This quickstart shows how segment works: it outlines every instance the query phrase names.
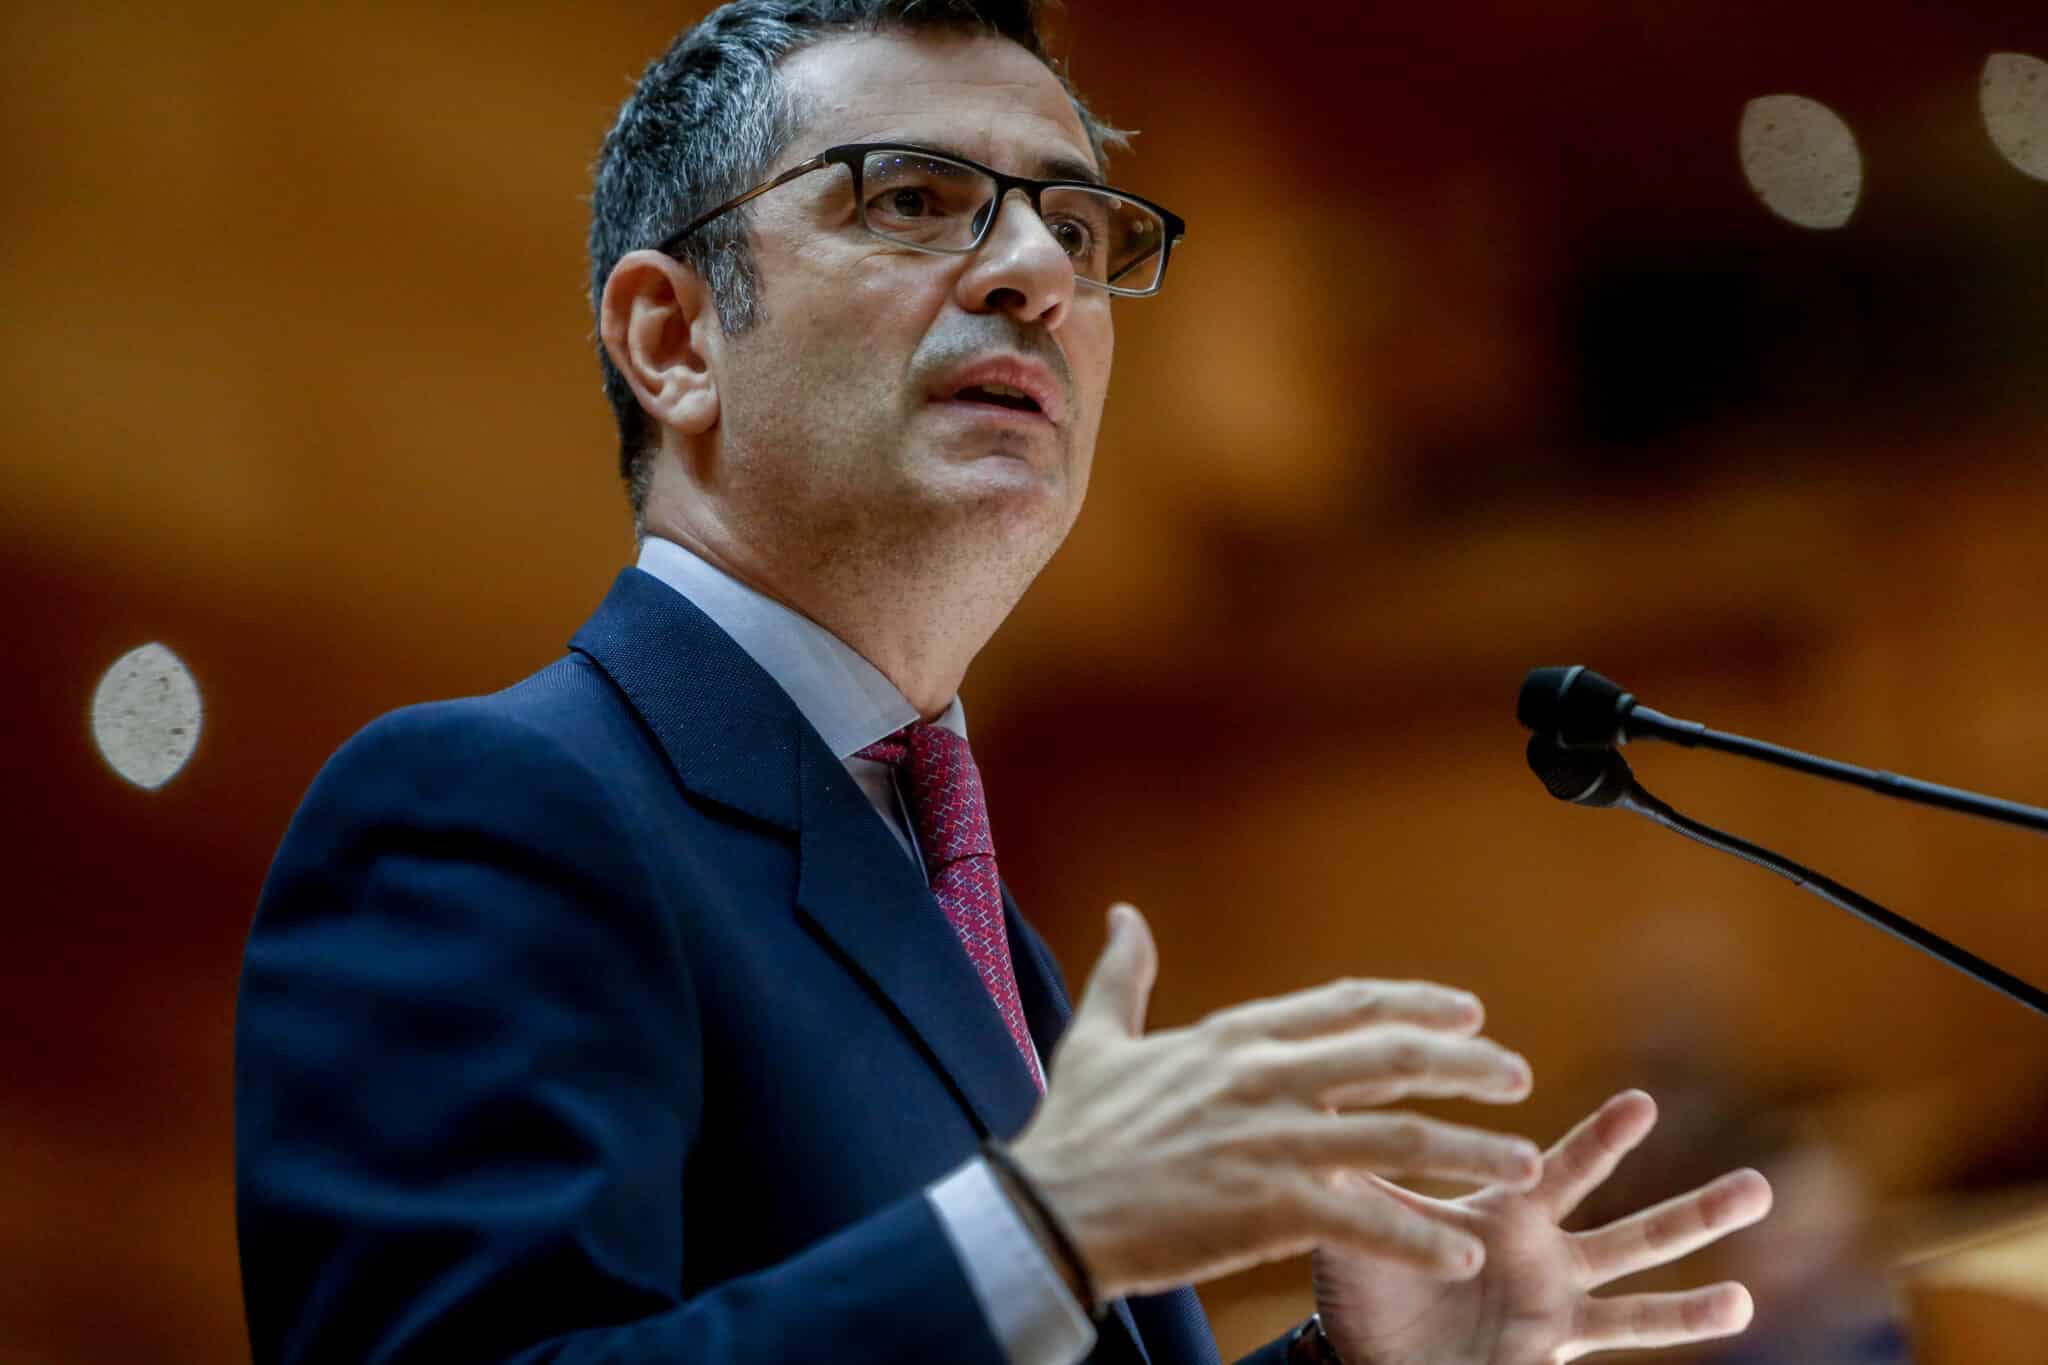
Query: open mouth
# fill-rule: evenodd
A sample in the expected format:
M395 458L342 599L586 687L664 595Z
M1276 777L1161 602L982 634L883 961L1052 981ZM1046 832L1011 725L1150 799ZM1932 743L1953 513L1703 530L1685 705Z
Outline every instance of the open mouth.
M952 401L966 402L990 405L1024 413L1044 415L1039 403L1024 391L1008 385L988 385L973 385L963 388L952 395Z

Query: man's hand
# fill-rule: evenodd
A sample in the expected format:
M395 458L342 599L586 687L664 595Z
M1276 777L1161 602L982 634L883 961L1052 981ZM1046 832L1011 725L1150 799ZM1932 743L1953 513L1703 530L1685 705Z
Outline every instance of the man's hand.
M1735 1334L1748 1325L1753 1307L1745 1287L1732 1282L1675 1294L1636 1294L1594 1299L1590 1291L1629 1274L1670 1262L1762 1218L1771 1207L1771 1188L1755 1170L1734 1171L1694 1191L1592 1231L1567 1234L1559 1224L1653 1128L1657 1112L1649 1096L1636 1090L1613 1097L1544 1155L1542 1176L1532 1189L1494 1188L1453 1202L1428 1199L1371 1177L1353 1177L1345 1185L1362 1206L1390 1205L1430 1217L1485 1243L1485 1264L1476 1276L1453 1283L1402 1263L1329 1248L1316 1253L1316 1295L1326 1331L1346 1365L1555 1365L1595 1351L1667 1347Z
M1071 1234L1104 1299L1162 1290L1324 1245L1411 1269L1421 1283L1434 1285L1477 1273L1485 1253L1475 1232L1390 1198L1357 1199L1331 1183L1334 1172L1357 1171L1457 1179L1515 1189L1535 1181L1541 1161L1533 1142L1404 1114L1351 1111L1415 1096L1510 1102L1526 1097L1532 1080L1526 1061L1476 1034L1483 1015L1469 994L1425 983L1347 981L1224 1010L1188 1028L1145 1034L1142 1026L1158 960L1150 931L1134 908L1111 910L1111 936L1051 1066L1047 1094L1012 1152Z

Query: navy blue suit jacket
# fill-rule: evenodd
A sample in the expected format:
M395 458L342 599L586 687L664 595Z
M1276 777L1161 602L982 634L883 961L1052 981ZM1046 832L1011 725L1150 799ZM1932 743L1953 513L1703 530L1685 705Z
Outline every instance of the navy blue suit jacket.
M984 1135L1014 1136L1037 1100L1029 1075L925 883L850 777L778 686L716 626L665 584L629 568L563 660L501 694L409 708L375 722L325 766L291 825L268 879L244 962L236 1045L237 1226L256 1362L1003 1361L924 1188L971 1156ZM1208 1365L1216 1351L1192 1292L1116 1304L1093 1358L1153 1365ZM1053 959L1010 905L1009 928L1023 1001L1038 1046L1048 1056L1069 1012Z

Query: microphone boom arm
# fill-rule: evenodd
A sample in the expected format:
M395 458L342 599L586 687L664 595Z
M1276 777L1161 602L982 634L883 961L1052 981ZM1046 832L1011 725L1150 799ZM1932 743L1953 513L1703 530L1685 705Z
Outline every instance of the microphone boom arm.
M1919 949L2041 1015L2048 1016L2048 993L1836 882L1784 856L1714 828L1681 813L1633 783L1613 804L1641 815L1671 831L1717 851L1724 852L1790 880L1804 890Z
M1637 703L1623 717L1622 728L1626 739L1654 739L1690 748L1703 748L1767 763L1913 802L2048 833L2048 810L1879 770L1869 769L1736 734L1709 729L1698 722L1679 720Z

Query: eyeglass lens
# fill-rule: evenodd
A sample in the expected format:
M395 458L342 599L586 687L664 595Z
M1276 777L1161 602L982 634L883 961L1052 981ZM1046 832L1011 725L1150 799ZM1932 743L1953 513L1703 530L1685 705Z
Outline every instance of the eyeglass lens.
M996 182L976 168L932 155L887 150L870 152L863 158L861 208L867 228L880 236L927 250L958 253L974 245L996 203ZM1121 290L1143 292L1156 285L1165 255L1165 224L1155 212L1107 189L1057 187L1044 190L1039 206L1046 228L1071 258L1078 277Z

